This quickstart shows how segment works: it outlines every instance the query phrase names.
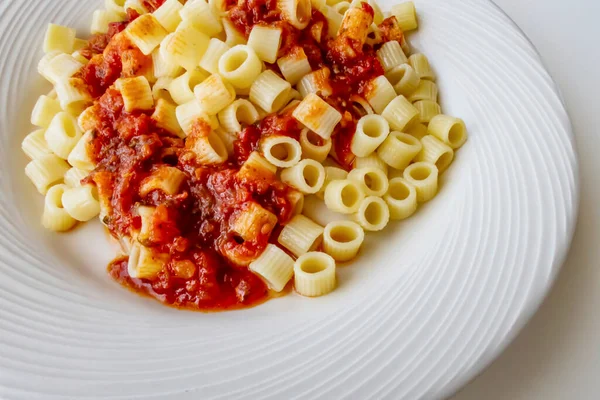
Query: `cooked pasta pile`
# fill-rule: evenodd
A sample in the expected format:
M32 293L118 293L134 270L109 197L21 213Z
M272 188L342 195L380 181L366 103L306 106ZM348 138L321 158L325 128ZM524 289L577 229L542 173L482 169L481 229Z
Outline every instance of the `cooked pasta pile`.
M125 255L112 262L108 271L118 282L174 306L205 310L248 306L267 299L269 292L282 292L292 279L297 293L312 297L327 294L336 287L336 263L355 259L368 231L382 231L390 220L404 220L437 194L439 176L452 164L454 153L467 139L464 121L441 113L435 74L425 55L411 52L404 32L418 28L413 2L399 4L384 14L374 1L298 0L106 0L105 9L94 12L90 40L79 39L72 28L50 24L44 42L45 54L37 69L55 88L37 100L30 121L39 128L24 139L22 149L31 160L24 171L45 199L42 224L52 231L66 231L97 216L120 243ZM323 227L302 214L305 196L315 196L340 217Z

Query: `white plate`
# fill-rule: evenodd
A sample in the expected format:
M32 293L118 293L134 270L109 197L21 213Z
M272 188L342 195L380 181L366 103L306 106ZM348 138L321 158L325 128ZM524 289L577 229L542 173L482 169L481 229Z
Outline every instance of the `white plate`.
M451 394L485 367L506 346L537 308L552 283L569 247L577 209L577 163L569 121L555 86L530 43L513 23L490 2L471 0L417 0L421 23L419 33L411 37L413 45L427 54L438 74L444 109L465 119L471 137L444 178L440 194L410 220L370 237L365 250L355 263L340 271L340 288L329 296L309 300L292 294L249 310L211 314L176 311L126 291L108 278L104 268L115 251L98 224L90 224L70 235L55 235L42 230L39 221L43 201L23 175L25 160L18 145L31 128L27 119L37 96L47 89L35 72L47 21L77 26L81 35L88 31L92 10L102 2L87 0L0 1L0 397L8 399L66 398L157 399L339 399L434 399Z

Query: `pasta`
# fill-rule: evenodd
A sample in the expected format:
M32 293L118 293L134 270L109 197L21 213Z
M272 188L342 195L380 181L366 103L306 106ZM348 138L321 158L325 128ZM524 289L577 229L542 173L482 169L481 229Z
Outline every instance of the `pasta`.
M260 74L262 69L262 63L255 51L249 45L237 45L228 50L220 57L218 65L219 70L219 74L229 82L236 88L244 89L249 88Z
M367 231L382 231L388 223L390 218L390 214L389 209L385 201L379 197L373 196L368 196L360 204L355 217L356 221Z
M310 252L298 258L295 263L294 268L294 283L295 289L299 294L309 297L316 297L324 295L335 289L336 283L336 269L335 260L330 256L324 253L318 252Z
M250 263L249 269L261 277L271 289L277 292L281 292L285 287L292 277L294 273L294 260L282 250L275 245L269 244L259 258Z
M311 159L306 159L301 161L294 166L286 169L281 172L280 178L285 183L305 194L314 194L318 192L324 184L325 176L324 168L321 163Z
M414 158L418 155L422 148L422 144L414 137L408 134L397 132L392 132L382 144L377 151L378 156L388 165L396 169L401 170L407 167Z
M37 65L39 74L55 88L38 98L29 118L33 126L22 139L21 148L30 161L24 171L38 192L46 196L41 225L53 231L64 231L97 217L121 246L123 254L108 266L109 275L121 284L179 308L220 310L252 306L285 289L291 279L298 294L314 297L328 293L336 287L336 262L347 262L358 256L367 231L381 231L391 220L404 220L438 193L438 180L467 138L465 121L442 113L436 76L426 55L412 50L405 33L419 26L413 2L401 3L384 14L375 0L280 0L265 2L210 0L104 0L104 8L93 14L90 38L77 38L72 28L49 24L44 40L44 54Z
M371 114L363 117L359 120L356 129L351 145L351 149L352 153L359 157L366 157L373 153L386 139L390 133L389 125L383 117L375 114Z
M328 254L337 261L342 262L348 261L355 258L364 240L365 236L364 231L361 226L354 222L350 221L335 221L326 225L323 235L323 251Z
M322 242L323 228L308 218L302 215L296 215L291 220L282 230L278 238L278 243L279 243L297 257L314 250L318 248Z
M429 201L437 194L438 184L438 170L435 165L427 162L417 162L407 167L404 171L403 176L405 180L414 186L417 194L417 202L422 203Z
M336 125L340 122L342 117L339 111L331 106L314 93L307 95L297 107L292 114L295 119L303 125L320 136L324 139L330 138Z
M388 206L390 213L390 218L393 220L402 220L408 218L416 212L417 208L417 192L415 187L406 180L400 177L390 179L388 193L383 197Z

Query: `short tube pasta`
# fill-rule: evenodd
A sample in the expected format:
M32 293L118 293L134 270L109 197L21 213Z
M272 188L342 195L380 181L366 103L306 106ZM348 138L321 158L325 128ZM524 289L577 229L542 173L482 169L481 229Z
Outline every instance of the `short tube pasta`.
M423 100L427 100L433 102L437 102L438 98L438 88L435 82L427 80L421 80L416 90L411 93L407 98L411 102L415 103L415 102Z
M63 191L62 200L63 207L71 217L78 221L85 222L90 220L99 215L100 211L100 204L96 187L88 184L89 185L68 188Z
M39 97L39 98L35 105L31 115L31 123L36 126L43 128L48 128L51 122L55 115L62 111L60 104L57 100L44 95Z
M155 78L168 77L173 78L177 77L182 74L183 68L178 65L173 63L165 57L159 49L153 51L152 55L153 71Z
M42 216L42 224L46 229L58 232L62 232L70 230L78 222L72 217L71 217L65 209L62 201L63 195L68 189L66 185L60 184L49 189L46 195L44 203L44 210Z
M436 76L430 66L428 58L424 54L420 53L417 53L410 56L408 61L409 63L417 73L421 79L429 80L434 81L436 80Z
M427 128L428 129L428 133L445 143L455 150L461 147L467 141L467 136L466 127L462 119L440 114L431 119Z
M278 0L277 5L281 12L284 20L286 20L289 24L298 29L305 29L311 19L312 7L310 0Z
M379 197L373 196L368 196L360 204L356 214L354 216L357 222L367 231L381 231L386 227L389 221L390 217L389 209L385 201Z
M436 102L429 100L420 100L413 104L415 108L419 111L420 119L422 123L427 124L431 121L430 120L441 113L441 107Z
M373 168L381 169L386 176L388 173L388 165L375 153L374 153L366 157L358 157L355 159L354 166L355 169L364 168L366 167Z
M414 214L417 209L417 192L415 186L403 178L399 177L389 180L389 189L385 196L383 197L388 206L390 213L390 218L393 220L402 220L407 218Z
M81 180L85 178L89 175L89 171L80 170L76 168L70 168L64 175L64 182L69 188L81 186Z
M73 149L69 154L67 160L70 165L76 168L83 170L90 171L95 168L95 164L90 157L87 150L87 144L92 140L93 131L88 131L81 137Z
M194 93L202 109L209 115L215 115L233 102L236 96L234 88L219 75L217 74L213 74L194 88Z
M273 179L277 171L277 167L272 164L259 154L258 152L254 151L250 155L244 163L238 172L238 177L256 178L260 178L264 180L269 180Z
M383 44L379 50L377 51L377 55L380 61L383 68L386 73L394 68L399 66L408 62L408 59L404 53L400 45L397 41L390 41Z
M405 132L419 140L420 140L425 136L428 134L428 126L420 123L416 124L405 130Z
M128 265L128 273L132 278L143 279L154 279L168 262L168 254L159 253L150 248L146 247L135 241L130 250Z
M403 176L406 181L414 186L417 194L417 202L422 203L429 201L437 194L438 186L438 169L434 164L426 162L416 162L407 167L404 171Z
M388 165L396 169L401 170L407 167L414 158L418 155L422 148L422 145L420 141L411 135L399 132L392 132L379 148L377 151L378 156Z
M48 146L56 155L64 159L67 159L70 153L76 145L79 140L82 136L82 134L74 117L70 114L66 112L60 112L53 119L45 133L45 139Z
M253 49L261 60L270 63L275 63L282 39L282 30L278 27L272 27L259 25L255 25L251 31L248 40L248 46ZM283 75L285 75L282 70Z
M211 8L206 0L194 0L190 1L187 1L183 8L179 12L182 19L183 23L192 23L197 29L210 36L214 36L221 32L223 29L219 18L212 13Z
M223 110L218 113L218 117L221 128L228 132L236 133L242 131L242 123L250 125L256 122L259 118L258 112L252 103L245 99L237 99Z
M334 221L326 225L323 235L323 251L328 254L337 261L342 262L349 261L356 257L364 240L365 236L363 228L355 222L349 221Z
M302 150L302 156L305 158L309 158L317 161L322 163L327 157L332 146L332 140L330 139L325 140L311 131L307 127L301 131L300 138L300 143Z
M153 15L162 26L169 32L174 32L182 20L180 14L180 12L183 6L178 0L166 0L158 9L154 11Z
M208 136L195 138L190 148L196 155L196 160L201 164L207 165L224 163L228 157L228 153L226 148L219 136L212 132Z
M324 184L325 176L324 168L322 164L312 159L304 159L294 166L286 169L282 171L280 177L282 181L295 188L305 194L314 194L318 192Z
M376 113L381 114L391 101L396 98L396 92L394 88L387 78L383 74L370 82L364 94L366 99L373 108Z
M300 143L294 139L286 136L272 135L274 136L269 136L262 140L260 146L265 159L275 166L282 168L289 168L297 165L301 158L302 152Z
M330 182L337 180L345 180L348 176L348 172L340 168L332 166L324 166L325 174L325 180L321 190L315 195L323 200L326 188Z
M311 93L304 98L301 103L297 106L292 115L295 119L306 127L320 136L325 140L330 138L336 125L341 121L341 113L327 103L315 94Z
M297 257L314 250L318 248L322 241L323 227L317 224L303 215L295 215L292 219L282 230L278 238L278 242L284 247Z
M219 59L219 74L229 82L236 88L245 89L251 86L262 70L262 63L255 51L249 45L237 45L226 51Z
M376 196L381 197L388 191L388 180L386 174L380 169L373 167L363 167L350 171L347 178L360 184L366 196Z
M199 30L192 24L185 24L181 23L174 33L168 34L160 44L163 54L169 62L179 65L189 71L195 69L198 65L208 47L210 40L209 36Z
M294 260L285 252L273 244L268 244L264 251L257 259L250 263L249 269L262 278L269 288L277 292L281 292L285 287L292 277L294 273Z
M33 132L26 136L22 143L21 147L23 151L29 158L33 160L52 153L48 146L44 136L45 130L41 129Z
M226 38L225 41L230 47L240 44L246 44L246 40L244 36L240 33L230 20L226 17L222 17L221 22L222 22Z
M426 162L433 164L436 166L440 174L444 172L452 162L454 158L454 152L451 147L450 147L432 135L427 135L421 139L422 149L416 158L417 161Z
M389 125L385 118L379 115L371 114L362 117L357 123L356 130L351 143L351 150L353 154L359 157L366 157L373 153L385 140L388 136L390 131Z
M168 86L168 90L173 100L179 105L187 103L195 99L193 89L199 84L208 78L207 74L196 69L186 72L178 77L173 79Z
M151 117L156 124L156 126L182 138L185 136L183 131L180 126L178 121L176 112L177 106L168 101L161 98L156 101L156 106L154 112Z
M200 61L200 67L212 74L219 73L219 60L225 53L231 49L231 47L222 41L216 38L211 38L209 44L205 53Z
M343 214L351 214L357 211L361 203L365 197L365 194L362 185L352 180L346 179L341 180L334 180L329 183L325 189L324 198L325 204L329 210Z
M183 132L183 136L185 137L190 134L194 123L195 123L199 120L202 120L206 122L210 125L211 121L209 116L205 113L200 103L196 99L189 102L176 107L175 112L176 117L180 127Z
M156 47L160 45L163 39L167 36L168 32L152 14L146 14L139 17L129 24L125 30L125 34L140 50L144 55L148 55L152 53Z
M266 70L259 75L252 84L250 88L249 99L255 104L267 112L275 112L282 108L287 100L291 87L290 83L286 81L270 70Z
M406 128L418 122L419 122L419 110L413 106L404 96L400 95L390 102L381 114L388 122L391 128L396 131L402 131Z
M123 98L124 107L127 112L131 112L137 110L145 111L146 110L151 110L154 106L154 100L151 87L147 79L143 76L137 76L139 77L127 78L121 78L115 82L116 89L120 91Z
M412 1L408 1L396 5L392 7L391 12L396 18L397 22L399 26L402 30L404 32L412 30L417 29L418 25L414 3Z
M299 46L295 46L285 55L277 60L277 64L282 74L291 85L297 84L303 77L311 72L311 67L303 48Z
M309 94L313 93L321 96L328 97L333 93L333 89L330 83L329 78L331 72L328 68L324 67L309 73L302 77L297 84L297 88L302 98L306 98Z
M310 252L298 258L295 263L294 268L294 282L295 290L301 295L309 297L318 297L329 293L335 289L336 285L336 269L335 260L330 256L324 253L318 252Z
M54 51L58 51L64 53L71 53L73 50L76 34L76 30L68 27L54 24L49 24L44 38L43 49L46 54Z
M32 182L40 194L45 195L49 189L51 187L61 182L65 174L69 169L69 165L62 159L53 154L47 154L33 160L25 166L25 173Z

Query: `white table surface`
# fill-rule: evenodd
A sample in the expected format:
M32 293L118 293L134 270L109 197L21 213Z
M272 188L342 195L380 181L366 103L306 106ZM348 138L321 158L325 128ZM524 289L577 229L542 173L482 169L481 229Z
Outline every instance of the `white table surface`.
M538 49L548 69L561 89L574 127L580 160L581 198L578 224L569 256L552 291L538 312L507 350L482 374L455 396L452 400L538 400L600 400L600 98L600 0L496 0L497 4L519 25Z

